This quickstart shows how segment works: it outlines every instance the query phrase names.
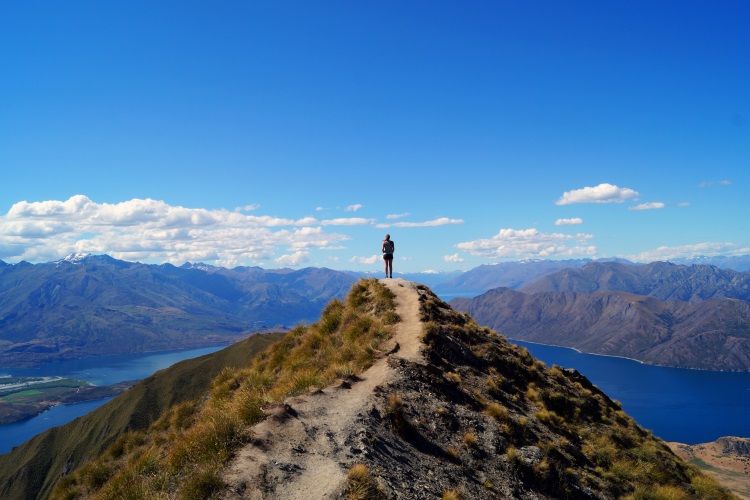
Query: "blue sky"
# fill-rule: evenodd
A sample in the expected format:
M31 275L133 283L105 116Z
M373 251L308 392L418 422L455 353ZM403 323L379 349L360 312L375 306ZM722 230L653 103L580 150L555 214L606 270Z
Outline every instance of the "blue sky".
M387 229L398 243L396 270L451 269L504 260L626 255L644 260L694 254L750 253L748 202L750 173L750 6L745 2L163 2L74 2L6 2L0 8L0 96L0 258L7 261L55 259L70 251L106 252L135 261L204 260L220 264L321 265L338 268L377 269L380 240ZM554 225L558 219L578 219L581 225ZM573 202L557 205L566 191Z

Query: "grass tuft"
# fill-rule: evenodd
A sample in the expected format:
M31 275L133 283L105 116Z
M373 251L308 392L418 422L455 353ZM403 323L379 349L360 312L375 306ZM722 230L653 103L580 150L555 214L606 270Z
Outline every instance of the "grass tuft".
M450 489L443 492L442 496L442 500L460 500L461 496L458 491L454 489Z
M352 466L348 472L347 479L346 496L348 500L373 500L383 498L383 493L376 482L371 475L367 466L363 464L359 463Z
M493 402L486 405L485 409L485 413L496 420L501 421L507 420L509 415L508 411L505 407L498 403Z

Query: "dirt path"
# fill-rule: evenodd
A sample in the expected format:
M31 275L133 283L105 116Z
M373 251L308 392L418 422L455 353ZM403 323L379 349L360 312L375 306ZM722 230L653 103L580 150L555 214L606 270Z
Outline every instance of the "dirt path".
M387 363L388 356L380 359L361 375L361 381L348 385L327 388L317 394L290 399L271 416L253 428L255 439L239 451L225 473L224 479L230 487L224 497L228 499L287 499L314 500L334 497L340 492L346 477L346 469L341 465L356 461L356 456L362 453L363 448L358 430L353 428L356 415L368 411L374 388L387 382L394 373ZM418 294L415 284L401 279L390 279L381 281L396 294L397 312L402 320L396 325L394 339L400 347L392 356L419 362L421 358L421 343L422 325L420 320Z

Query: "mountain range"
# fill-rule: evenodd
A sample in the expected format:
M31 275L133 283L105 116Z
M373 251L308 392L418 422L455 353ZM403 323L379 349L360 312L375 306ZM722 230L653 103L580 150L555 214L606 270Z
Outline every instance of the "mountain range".
M724 297L750 301L750 273L746 273L723 269L708 265L679 265L667 262L656 262L648 264L632 264L591 262L580 268L567 268L547 275L521 288L525 293L548 292L575 292L590 293L598 291L622 291L640 295L645 295L664 300L697 301Z
M572 347L587 352L628 357L654 364L691 368L750 371L750 273L742 273L704 265L686 266L660 262L644 265L612 263L589 263L578 269L566 269L547 275L517 291L504 288L494 289L472 299L454 299L452 305L473 315L479 322L522 340Z
M178 268L169 264L151 265L121 261L105 255L93 256L74 256L60 261L40 264L19 263L0 267L0 365L8 366L36 364L51 360L106 354L120 354L203 346L236 340L249 332L292 326L297 322L314 320L329 300L343 295L357 278L355 274L320 268L266 270L256 267L239 267L230 269L188 263Z
M330 303L317 323L296 328L280 337L258 335L213 354L180 363L145 380L87 416L42 434L0 458L0 496L4 498L239 498L276 499L307 498L455 498L597 499L620 498L732 498L730 492L671 452L666 444L638 425L624 410L577 371L545 366L525 350L450 308L426 288L401 280L365 280L355 285L345 300Z
M504 288L493 290L473 299L455 299L450 303L458 309L469 313L482 323L517 339L571 347L587 352L628 357L653 364L680 367L721 370L750 370L750 302L723 298L697 302L665 301L651 297L623 292L597 292L591 293L555 292L524 293Z
M625 265L638 265L626 259L618 258L604 258L602 259L580 259L552 260L534 259L481 265L466 271L403 274L404 278L428 285L440 295L451 296L474 296L494 288L505 287L519 290L543 277L565 269L579 269L591 263L619 263ZM750 271L750 255L722 256L686 258L672 260L676 264L713 266L723 269L743 272Z
M497 287L519 288L545 275L567 268L576 268L591 262L590 259L570 259L568 260L533 260L481 265L470 270L453 277L448 277L433 284L435 291L439 293L457 294L462 293L479 293Z
M738 255L736 256L699 256L687 258L681 258L669 259L669 261L676 264L691 265L695 264L710 265L725 269L729 269L742 272L750 271L750 255Z
M329 299L341 296L362 273L316 268L267 270L257 267L222 268L202 263L187 263L179 267L168 264L155 265L126 262L103 255L72 255L59 261L37 264L22 262L12 265L0 261L0 364L8 366L35 365L51 360L110 354L119 354L196 347L233 341L251 332L287 328L299 322L315 319ZM601 260L575 259L559 261L534 260L484 265L465 272L428 272L402 274L407 279L426 284L445 296L477 295L498 287L508 287L527 293L621 291L663 300L701 301L713 298L734 298L747 301L750 296L749 274L705 265L678 265L667 263L633 264L621 259ZM730 364L734 370L745 363L741 356ZM478 319L497 321L497 315L485 318L483 311ZM523 339L523 332L508 332ZM595 352L614 348L601 346ZM548 343L562 343L550 338Z

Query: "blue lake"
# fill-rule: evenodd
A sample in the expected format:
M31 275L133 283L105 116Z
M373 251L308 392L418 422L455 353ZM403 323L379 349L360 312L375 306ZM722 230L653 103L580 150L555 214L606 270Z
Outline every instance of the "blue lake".
M32 368L10 369L0 368L0 375L27 376L48 376L57 375L85 380L96 385L107 385L119 382L143 379L159 370L170 366L179 361L196 357L222 349L224 345L204 348L133 355L110 356L77 360L70 360L48 363L41 367ZM5 453L39 433L49 428L64 424L97 408L112 398L74 404L58 405L30 419L24 421L0 426L0 454Z
M665 440L682 442L691 444L712 441L719 437L729 435L750 437L750 373L704 371L653 366L628 359L580 353L572 349L531 343L513 340L516 344L524 346L535 356L549 365L554 364L568 368L575 368L612 398L621 402L625 411L633 417L643 426Z

